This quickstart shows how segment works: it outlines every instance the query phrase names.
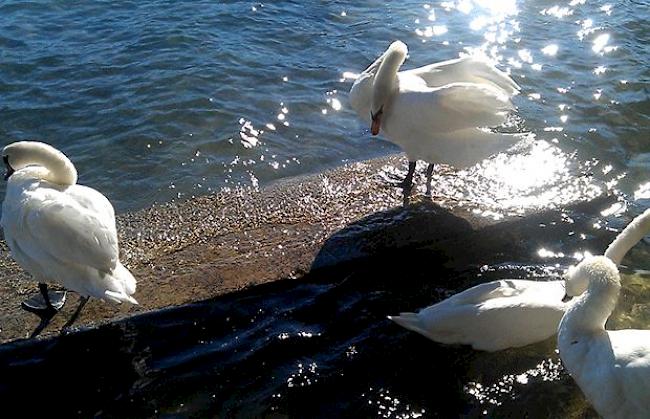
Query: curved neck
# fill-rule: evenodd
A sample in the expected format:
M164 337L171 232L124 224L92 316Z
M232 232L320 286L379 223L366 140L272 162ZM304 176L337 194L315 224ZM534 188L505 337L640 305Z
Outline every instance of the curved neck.
M559 329L569 333L571 335L596 332L604 330L606 322L615 308L618 299L620 286L612 284L604 289L594 290L588 290L582 295L577 300L567 311L560 324Z
M617 303L621 286L620 283L618 270L613 262L604 256L596 256L582 262L578 265L576 274L585 277L588 282L588 288L567 311L563 317L558 330L561 339L568 339L584 334L591 334L604 331L606 322L613 311Z
M380 66L384 59L388 51L386 51L381 55L371 64L361 73L364 74L370 74L374 75L378 68Z
M385 54L380 64L374 79L373 88L373 110L376 110L384 104L386 100L398 86L398 82L397 73L406 58L406 50L398 47L391 47Z
M647 209L645 212L635 218L616 238L608 247L604 255L617 264L620 264L625 254L641 240L650 230L650 209Z
M34 142L23 145L18 149L14 149L9 154L9 163L16 172L33 165L44 167L45 170L40 172L40 178L49 182L64 186L74 185L77 181L77 172L72 162L61 152L47 144Z

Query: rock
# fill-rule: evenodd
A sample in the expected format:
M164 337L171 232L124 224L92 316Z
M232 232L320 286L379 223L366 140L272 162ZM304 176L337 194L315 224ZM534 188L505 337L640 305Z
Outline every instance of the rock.
M406 161L401 155L361 162L351 163L324 173L285 180L260 190L236 189L183 201L158 205L132 213L119 215L117 219L123 262L138 279L137 299L140 306L116 305L91 299L77 323L82 326L98 324L153 310L204 300L229 292L276 280L314 275L347 264L366 263L370 260L395 263L421 263L426 270L426 255L441 254L450 264L487 263L532 255L545 237L564 237L572 230L587 228L593 221L588 214L596 214L615 198L606 195L606 188L593 179L578 177L561 180L555 195L535 190L527 196L527 202L535 202L535 193L541 194L537 206L501 208L498 200L490 200L492 184L475 172L457 172L440 165L434 174L434 191L440 191L432 200L416 195L404 206L401 189L389 185L388 179L406 168ZM20 310L20 302L37 291L36 285L12 260L3 241L0 268L4 281L0 282L0 341L5 342L27 337L37 323L37 317ZM73 295L41 336L55 335L77 305ZM586 214L580 225L563 222L566 213ZM596 251L602 250L612 234L600 231ZM418 173L416 180L422 188L423 173Z

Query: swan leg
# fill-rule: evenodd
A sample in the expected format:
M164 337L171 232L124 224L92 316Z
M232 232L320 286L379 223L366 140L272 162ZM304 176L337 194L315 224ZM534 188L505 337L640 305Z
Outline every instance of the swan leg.
M434 168L434 164L430 163L427 168L426 175L426 196L430 196L431 194L431 188L432 176Z
M404 188L405 192L410 192L411 189L413 184L413 179L416 167L416 161L409 161L408 173L407 174L403 182L402 183L402 187Z
M415 172L416 166L416 161L409 161L409 165L408 172L406 176L401 185L403 189L403 205L406 206L410 203L410 199L413 183L413 177Z
M25 310L35 314L40 318L40 323L34 330L30 336L30 339L39 335L50 322L53 317L65 303L66 292L49 292L47 285L43 283L39 283L40 295L35 296L25 301L20 306Z
M41 311L48 311L52 310L57 311L63 307L66 299L66 291L49 291L47 285L43 283L39 283L39 288L40 294L34 296L26 300L21 304L23 309L36 314Z
M64 325L61 330L61 333L66 333L67 331L77 319L78 318L80 313L88 301L89 297L87 297L81 296L80 298L78 307L69 319Z

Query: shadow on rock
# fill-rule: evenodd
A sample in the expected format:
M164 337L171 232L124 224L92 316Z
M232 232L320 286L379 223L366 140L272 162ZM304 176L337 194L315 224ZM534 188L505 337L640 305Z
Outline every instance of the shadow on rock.
M329 237L315 257L311 270L315 271L354 261L365 260L395 266L401 266L414 262L414 257L410 253L424 247L462 235L470 234L474 228L471 222L428 200L424 200L404 207L398 207L372 214L346 226Z

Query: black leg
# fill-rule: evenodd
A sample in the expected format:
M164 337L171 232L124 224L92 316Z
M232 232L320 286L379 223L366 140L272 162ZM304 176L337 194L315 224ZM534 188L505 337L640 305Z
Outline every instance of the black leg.
M430 163L427 168L426 175L426 195L429 196L431 195L431 187L432 175L434 168L434 164Z
M413 179L416 167L416 161L409 161L409 166L407 175L402 183L403 193L403 205L406 206L409 204L413 183Z
M407 174L404 180L402 185L404 189L409 191L412 187L413 183L413 179L416 167L416 161L409 161L408 173Z
M33 311L28 308L23 304L23 308L38 315L40 319L39 325L36 327L30 336L31 339L39 335L49 324L54 315L57 313L57 310L53 307L49 298L47 284L39 283L38 286L46 304L45 310Z
M25 301L20 306L25 310L35 314L40 318L39 324L32 333L30 337L36 337L44 330L58 311L63 305L65 301L65 292L55 291L51 293L45 283L38 283L40 294ZM56 300L51 300L53 295Z
M47 309L49 310L50 309L54 310L54 308L52 305L49 297L47 284L43 283L39 283L38 286L46 304Z
M61 333L65 333L70 326L76 321L79 316L80 313L87 302L89 298L90 297L86 297L80 296L80 300L79 304L77 308L70 318L61 329Z

